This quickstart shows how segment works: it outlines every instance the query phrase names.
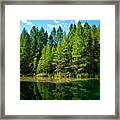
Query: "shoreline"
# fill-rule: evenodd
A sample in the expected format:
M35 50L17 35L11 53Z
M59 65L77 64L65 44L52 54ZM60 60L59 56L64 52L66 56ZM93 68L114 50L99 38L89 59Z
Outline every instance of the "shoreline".
M72 82L76 81L74 82L81 81L94 80L100 80L100 78L86 78L82 79L78 78L72 78L62 79L64 78L58 79L51 79L51 80L48 78L43 78L45 79L41 78L43 79L36 78L38 79L32 78L34 79L29 79L29 77L25 77L23 80L20 76L20 82L34 82L47 83L63 83L68 82Z

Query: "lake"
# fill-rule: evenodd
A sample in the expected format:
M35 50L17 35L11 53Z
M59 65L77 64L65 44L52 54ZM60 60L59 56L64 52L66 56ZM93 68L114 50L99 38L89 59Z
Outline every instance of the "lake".
M79 80L75 79L59 80L48 80L48 78L39 79L31 77L23 77L25 78L21 78L20 85L20 100L100 100L100 80L98 79L91 79Z

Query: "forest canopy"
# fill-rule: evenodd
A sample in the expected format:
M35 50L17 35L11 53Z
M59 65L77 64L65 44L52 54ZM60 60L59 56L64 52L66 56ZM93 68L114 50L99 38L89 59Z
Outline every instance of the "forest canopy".
M47 76L54 77L56 76L61 77L69 77L78 78L78 77L82 78L86 77L88 78L92 78L99 77L100 75L100 26L92 25L91 27L87 22L82 25L80 21L76 24L70 24L69 30L67 34L65 30L64 32L61 26L60 26L56 29L54 26L49 35L48 36L48 32L42 27L39 29L35 26L32 27L29 34L25 28L24 27L20 36L20 72L21 76L23 75L30 76L37 75L35 76L40 76L49 77Z

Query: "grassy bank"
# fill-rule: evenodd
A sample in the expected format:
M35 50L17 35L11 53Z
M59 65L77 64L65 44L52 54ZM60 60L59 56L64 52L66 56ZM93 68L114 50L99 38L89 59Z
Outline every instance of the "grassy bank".
M44 82L57 83L62 83L75 81L88 80L99 80L99 78L63 78L55 77L57 78L47 77L39 77L35 76L33 77L20 77L20 81L21 81L25 82L23 81L30 82Z

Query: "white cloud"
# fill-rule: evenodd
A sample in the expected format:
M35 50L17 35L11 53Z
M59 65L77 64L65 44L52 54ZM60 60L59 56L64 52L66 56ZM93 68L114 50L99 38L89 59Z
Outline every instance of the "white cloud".
M62 29L65 28L70 27L70 24L66 23L61 22L63 23L59 24L47 24L47 27L51 28L49 29L53 29L54 26L57 30L60 25ZM69 23L73 23L77 24L79 20L71 20L72 21ZM81 23L82 26L84 26L84 23Z
M68 25L64 25L64 27L68 27Z
M53 28L54 26L55 25L49 24L47 24L48 27Z
M47 24L48 27L52 29L54 27L57 29L60 25L62 29L63 27L63 25L61 24Z
M62 28L64 27L68 27L70 25L67 23L61 23L60 26L61 24Z
M59 21L58 20L54 20L55 23L59 23Z
M71 20L70 23L74 23L74 20Z
M77 24L79 20L75 20L76 25Z
M67 23L60 23L63 25L70 25Z
M75 24L76 24L80 21L78 20L71 20L70 23Z
M31 22L27 20L21 20L21 22L30 26L34 25L31 23L33 22Z

